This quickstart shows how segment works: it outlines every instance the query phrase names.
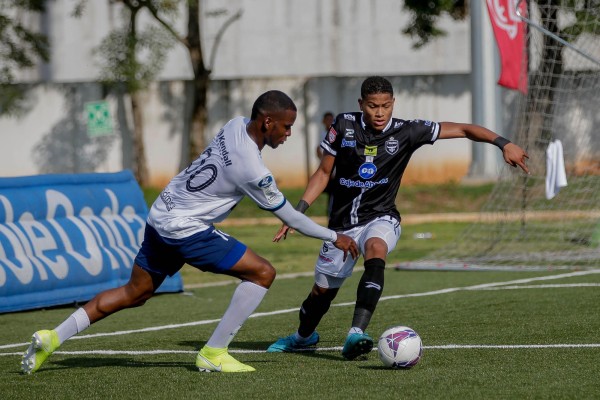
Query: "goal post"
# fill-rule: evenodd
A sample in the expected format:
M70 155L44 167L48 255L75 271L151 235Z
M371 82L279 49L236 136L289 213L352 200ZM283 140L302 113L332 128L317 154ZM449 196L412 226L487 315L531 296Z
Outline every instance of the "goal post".
M512 118L513 141L526 149L530 157L528 163L531 174L526 176L520 169L503 166L496 184L476 223L472 224L450 245L418 261L399 264L396 268L407 269L431 268L438 269L512 269L521 270L544 269L578 269L598 267L600 263L600 12L594 2L579 0L536 0L527 2L528 13L522 16L527 25L527 94L518 94ZM547 188L552 162L547 153L556 151L557 140L561 143L562 157L559 152L553 154L563 160L567 186L563 187L551 198L552 187Z

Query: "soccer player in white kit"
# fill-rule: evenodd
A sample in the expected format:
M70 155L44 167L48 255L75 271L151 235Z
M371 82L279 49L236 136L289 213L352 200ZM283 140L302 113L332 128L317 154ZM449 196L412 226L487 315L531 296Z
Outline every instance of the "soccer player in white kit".
M101 292L54 329L35 332L21 362L22 371L29 374L38 370L46 359L66 340L81 332L94 323L122 309L140 306L153 295L167 275L172 276L186 263L204 271L237 277L242 281L234 292L230 305L209 340L197 355L196 364L200 371L213 372L249 372L255 369L234 359L227 351L229 344L239 329L260 303L275 278L276 272L272 265L236 239L214 228L213 224L222 221L245 196L249 196L261 208L272 212L286 224L306 235L330 242L345 253L358 258L358 248L353 239L348 236L320 226L293 208L278 189L271 173L262 162L261 151L265 146L276 148L289 137L297 114L297 107L285 93L272 90L259 96L253 106L250 119L242 117L234 118L223 127L203 153L187 168L174 177L156 200L149 211L143 242L134 263L130 280L123 286Z

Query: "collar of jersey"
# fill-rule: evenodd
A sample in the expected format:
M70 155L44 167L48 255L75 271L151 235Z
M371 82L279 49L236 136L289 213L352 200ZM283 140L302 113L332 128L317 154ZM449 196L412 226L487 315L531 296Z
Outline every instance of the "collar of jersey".
M390 118L387 125L386 126L381 132L382 133L384 133L391 127L393 118ZM361 122L362 128L366 131L367 131L367 127L365 123L363 118L364 114L362 112L361 114ZM368 130L371 131L371 129Z

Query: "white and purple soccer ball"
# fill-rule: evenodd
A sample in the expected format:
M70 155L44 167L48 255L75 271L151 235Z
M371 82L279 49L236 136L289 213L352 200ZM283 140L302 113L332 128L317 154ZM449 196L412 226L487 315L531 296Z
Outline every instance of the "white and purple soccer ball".
M416 365L419 361L422 355L422 342L420 337L412 328L405 326L397 326L388 329L382 333L378 341L378 351L380 359L385 366L393 368L410 368Z

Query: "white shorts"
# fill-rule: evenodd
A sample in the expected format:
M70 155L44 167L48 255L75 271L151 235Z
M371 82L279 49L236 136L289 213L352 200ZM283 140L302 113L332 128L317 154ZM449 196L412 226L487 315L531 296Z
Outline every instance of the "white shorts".
M343 251L333 246L332 242L323 242L319 256L315 268L315 282L319 287L328 288L339 288L347 277L351 276L354 267L359 258L353 259L349 254L344 263L343 260ZM383 216L377 218L366 224L341 232L353 238L356 242L359 249L360 255L364 255L367 240L374 237L380 238L386 242L388 255L394 249L401 234L401 228L398 220L390 216Z

